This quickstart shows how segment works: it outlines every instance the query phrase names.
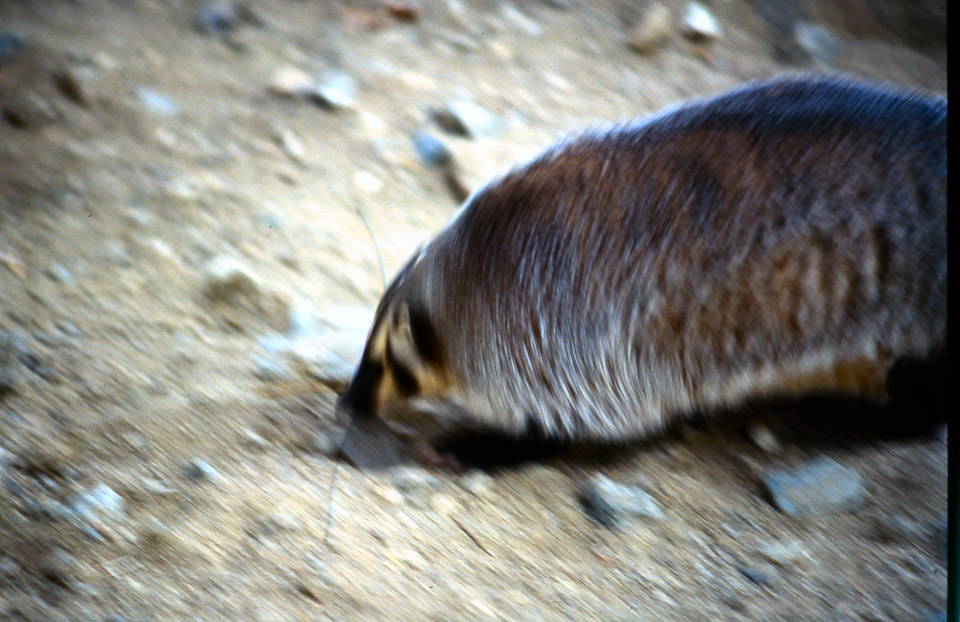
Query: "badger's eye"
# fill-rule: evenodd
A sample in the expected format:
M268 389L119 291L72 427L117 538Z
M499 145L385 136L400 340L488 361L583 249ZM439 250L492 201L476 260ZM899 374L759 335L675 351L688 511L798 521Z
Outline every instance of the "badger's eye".
M385 357L388 365L396 385L398 393L403 397L408 397L415 394L419 391L419 384L416 378L410 369L396 357L391 346L390 339L386 343Z

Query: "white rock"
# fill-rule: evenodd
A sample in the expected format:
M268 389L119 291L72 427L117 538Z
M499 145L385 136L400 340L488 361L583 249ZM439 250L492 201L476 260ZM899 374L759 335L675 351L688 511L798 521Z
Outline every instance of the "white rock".
M367 171L359 171L354 174L353 179L356 186L362 191L368 194L375 194L382 188L383 182L373 174Z
M668 7L663 3L655 0L646 9L631 29L628 35L628 45L635 50L642 53L650 52L665 42L669 37L672 31L672 16Z
M286 66L278 70L274 75L269 84L269 90L276 95L284 97L297 97L312 86L312 81L309 75L302 71L294 67Z
M328 75L307 89L305 94L310 100L329 108L352 108L355 104L355 96L357 88L356 82L347 74L336 72Z
M708 9L698 2L690 2L687 6L681 22L681 30L684 35L690 39L705 40L719 39L722 35L722 31L718 22Z
M242 262L232 256L217 256L209 261L203 269L204 290L213 298L222 300L231 298L239 294L256 294L259 290L259 280L255 273Z

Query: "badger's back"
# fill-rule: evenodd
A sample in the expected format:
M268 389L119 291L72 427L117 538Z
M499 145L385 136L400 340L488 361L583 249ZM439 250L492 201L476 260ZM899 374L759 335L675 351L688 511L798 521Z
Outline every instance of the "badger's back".
M838 80L793 79L749 87L639 123L586 135L565 143L482 189L425 251L420 262L430 267L427 305L464 408L492 425L519 432L532 423L549 433L574 437L625 438L659 428L671 414L734 404L745 396L827 390L877 393L893 360L946 346L946 101Z

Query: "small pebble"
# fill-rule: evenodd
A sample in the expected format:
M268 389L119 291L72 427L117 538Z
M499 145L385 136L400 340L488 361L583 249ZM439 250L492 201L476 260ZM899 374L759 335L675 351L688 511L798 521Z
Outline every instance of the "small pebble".
M426 490L435 490L439 488L440 484L436 477L430 473L419 468L406 466L397 466L389 469L386 473L386 478L391 484L395 488L402 493L411 493Z
M492 477L480 469L472 469L461 476L458 480L459 485L464 489L478 497L485 497L489 495L494 481Z
M14 389L17 383L18 376L17 361L25 354L23 340L16 335L6 331L0 330L0 393Z
M312 81L309 75L299 69L289 66L285 66L278 70L274 75L269 84L269 90L276 95L283 97L296 97L300 96L312 86Z
M341 429L321 429L310 435L307 448L310 452L333 458L339 454L344 439L345 431Z
M763 482L775 506L788 515L795 516L833 512L854 509L862 503L866 495L862 477L857 472L847 468L826 457L819 457L798 468L775 471L764 475Z
M412 134L412 140L414 148L417 154L424 163L430 166L443 166L451 163L452 155L445 143L426 132L419 131Z
M429 508L434 512L442 516L449 516L456 512L460 506L458 502L452 497L442 493L432 495L428 502Z
M757 422L753 424L748 428L747 432L750 439L758 448L768 453L777 453L781 448L779 441L770 429L762 423Z
M131 257L124 243L118 240L107 240L102 243L100 250L103 259L112 264L122 267L129 267L131 264Z
M98 90L97 76L91 70L83 68L69 67L54 73L53 78L54 84L63 95L75 103L85 107L93 104L97 98Z
M354 174L353 179L354 183L359 189L368 194L375 194L382 188L383 184L375 175L367 171L359 171Z
M173 488L168 486L160 480L155 478L144 478L141 482L143 490L150 493L164 495L172 494L177 491Z
M119 519L123 517L125 508L125 499L108 486L101 483L86 491L80 493L72 498L70 506L77 517L84 520L89 520L93 518L105 518Z
M139 535L140 539L148 543L155 543L169 532L168 526L155 517L151 517L144 522L139 531Z
M918 543L923 541L928 535L925 531L922 526L915 522L899 516L881 516L876 518L873 525L872 534L875 539L881 542L911 542Z
M293 132L286 128L278 128L275 133L275 138L278 144L283 151L290 159L299 164L303 164L303 159L305 155L305 150L302 143Z
M0 470L4 469L14 462L15 458L15 454L11 452L0 446Z
M32 91L19 89L6 97L2 105L2 115L10 124L20 128L38 128L55 123L58 119L57 113L46 99Z
M532 37L537 37L543 35L543 27L534 19L521 11L511 4L505 3L501 5L501 12L502 16L519 28L525 34Z
M357 87L356 83L349 75L337 72L328 75L319 81L308 86L301 93L306 99L323 107L330 109L350 108L354 106Z
M253 368L252 372L255 378L263 382L278 383L294 381L294 375L287 360L278 353L270 355L258 355L253 358Z
M159 238L154 237L145 240L144 247L152 253L154 257L171 261L175 261L177 258L176 254L170 246L166 242Z
M403 495L393 487L380 485L376 485L373 489L373 492L392 505L399 505L403 503L404 499Z
M197 458L190 462L185 469L184 473L187 478L199 481L214 481L219 480L221 476L215 469L202 459Z
M78 565L77 560L70 554L62 548L56 548L44 561L41 565L41 572L46 579L62 587L69 587L73 576L77 569Z
M125 210L123 217L125 222L139 229L144 229L148 228L154 224L156 220L155 216L146 208L139 206L135 206Z
M757 586L764 587L769 586L771 578L762 572L747 566L740 565L736 567L738 571L742 575L749 581Z
M618 523L621 515L660 519L664 516L659 504L655 498L638 486L618 483L603 475L597 473L579 487L579 499L589 518L606 527L615 527Z
M449 102L445 109L432 110L432 116L441 128L448 132L476 139L495 136L499 131L501 124L500 119L481 106L473 102L461 100Z
M257 294L259 290L259 277L242 262L234 257L221 255L213 258L205 266L203 272L204 289L209 296L216 300L228 300L244 294Z
M202 34L212 36L222 36L235 28L240 23L240 16L237 5L233 2L222 0L214 0L206 3L198 9L194 16L193 24L196 30Z
M400 0L391 0L386 3L387 12L395 19L406 22L413 21L419 18L420 12L420 7L416 4L412 2Z
M672 31L672 16L670 10L664 3L654 0L645 9L629 32L627 42L631 48L641 53L648 53L659 47L668 40Z
M145 108L156 115L163 116L174 116L180 114L180 107L171 99L165 95L149 88L139 87L135 91L136 97Z
M18 562L10 557L0 558L0 577L14 577L22 571L22 568Z
M799 22L794 26L793 33L794 42L803 55L824 66L831 66L835 60L839 46L838 42L828 30L822 26L807 22Z
M21 35L13 32L5 31L0 31L0 63L12 59L24 49L27 43L25 38Z
M690 2L687 6L682 18L681 25L681 31L688 39L699 41L706 41L720 38L723 35L718 22L707 8L698 2Z
M807 555L805 550L799 541L788 541L786 542L774 542L763 545L759 551L762 556L774 563L783 566L799 560Z
M58 262L50 266L44 273L52 282L63 284L70 284L73 280L72 274Z
M240 433L240 440L243 445L260 449L266 449L270 444L261 436L252 430L244 428Z

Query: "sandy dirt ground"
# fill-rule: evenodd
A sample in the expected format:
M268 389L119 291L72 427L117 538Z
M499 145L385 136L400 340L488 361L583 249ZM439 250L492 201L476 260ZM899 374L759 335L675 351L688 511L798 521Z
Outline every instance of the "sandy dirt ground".
M687 4L668 0L664 39L644 54L629 47L630 30L649 16L649 2L460 0L411 3L287 0L236 5L173 0L0 2L0 512L0 620L536 620L943 620L946 597L947 432L879 434L871 413L846 423L847 408L813 403L786 412L766 409L685 427L634 447L567 452L464 476L406 466L373 471L341 463L332 496L335 391L316 376L337 376L266 351L264 337L311 326L364 316L383 292L376 250L359 214L367 219L389 275L453 214L464 191L572 130L646 114L750 80L793 71L838 71L945 94L946 56L936 3L716 1L707 6L723 31L717 40L690 41L677 24ZM763 491L764 474L818 457L826 456L863 477L864 500L850 511L794 517L777 510ZM613 529L592 521L578 502L579 485L597 474L641 486L663 508L660 518L624 518ZM434 113L456 100L474 101L496 119L472 138L443 130ZM230 261L243 262L219 289L212 271ZM431 161L441 144L451 152L452 165Z

